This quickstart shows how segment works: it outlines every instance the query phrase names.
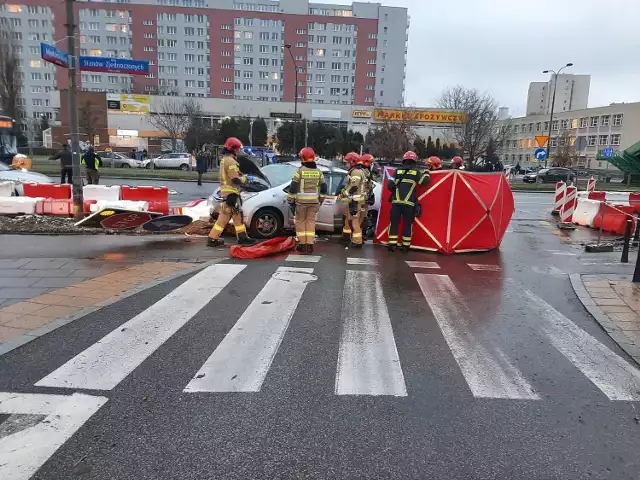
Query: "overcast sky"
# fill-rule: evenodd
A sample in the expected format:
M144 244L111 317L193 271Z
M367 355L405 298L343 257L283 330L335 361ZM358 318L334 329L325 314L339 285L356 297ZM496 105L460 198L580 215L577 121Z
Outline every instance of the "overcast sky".
M406 102L418 106L433 106L444 88L458 84L489 92L516 117L525 114L528 85L532 81L544 81L548 79L543 70L556 69L570 62L575 64L565 72L591 75L589 107L607 105L613 102L640 102L640 0L379 0L383 5L408 7L410 18Z

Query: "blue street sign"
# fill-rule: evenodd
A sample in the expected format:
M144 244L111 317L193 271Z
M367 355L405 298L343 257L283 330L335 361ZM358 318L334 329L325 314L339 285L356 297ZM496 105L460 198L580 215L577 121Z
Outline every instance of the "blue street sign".
M41 58L46 61L57 65L61 67L68 68L69 66L69 57L68 53L57 48L53 45L41 43Z
M603 154L605 158L612 158L614 151L614 149L610 147L608 147L603 150Z
M149 73L149 61L103 57L79 56L79 69L82 71L89 71L113 73L119 73L135 75L145 75Z
M543 160L546 158L547 154L547 152L545 148L539 148L535 150L534 155L537 160Z

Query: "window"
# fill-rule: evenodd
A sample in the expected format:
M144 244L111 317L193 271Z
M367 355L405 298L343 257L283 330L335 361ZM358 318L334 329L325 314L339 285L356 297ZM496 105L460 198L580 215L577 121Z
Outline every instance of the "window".
M247 58L243 58L243 64L246 65L253 65L253 58L249 57L245 57Z
M323 62L316 62L316 68L319 69L326 69L326 62L322 61Z
M579 119L579 127L582 128L586 128L588 125L588 119L587 117L583 117Z
M259 78L262 80L268 79L269 77L269 72L261 71L259 73Z
M245 31L244 34L244 38L247 39L252 39L253 37L253 32L249 31Z
M196 42L194 41L185 41L185 48L188 49L195 49L196 45Z
M244 47L244 52L247 53L253 53L253 45L251 44L245 44Z
M129 32L128 31L128 25L122 24L121 23L119 27L120 32L125 33Z
M514 133L518 133L519 131L519 125L513 125L513 131Z
M108 76L108 83L111 84L117 84L118 82L118 77L116 76Z
M271 35L271 40L275 40L274 41L279 39L279 34L274 32Z
M304 42L296 42L295 46L298 48L306 48L307 44Z
M341 79L341 76L339 75L331 75L331 80L330 78L331 83L339 83Z
M177 53L167 53L166 55L167 61L177 61Z
M262 66L269 66L269 59L265 58L260 58L259 61L259 65Z
M233 25L229 24L222 24L221 26L221 30L233 30Z
M117 50L108 50L106 51L107 57L112 58L117 58Z
M278 80L279 78L279 73L277 72L273 72L271 75L272 80Z
M320 43L327 43L327 36L318 36L317 38L317 42Z
M233 91L230 89L222 89L221 91L221 95L233 95Z
M623 123L623 114L614 114L613 117L613 126L621 126Z
M187 75L195 75L195 67L185 67L184 70L184 74Z
M599 141L598 143L600 146L604 146L608 145L608 135L599 135Z
M564 130L568 128L569 121L565 119L564 119L560 121L560 127L563 131Z
M154 34L152 33L144 33L143 37L148 39L152 39L154 38Z
M558 120L554 120L552 124L551 130L557 131L559 126L559 124Z
M332 51L332 57L340 57L341 55L341 50L336 50Z
M277 59L272 59L271 64L271 66L276 67L280 66L281 64L281 62Z
M341 38L343 37L338 37L334 36L333 39L333 44L342 44L343 39Z
M307 31L304 29L296 29L296 34L302 35L306 35Z
M325 81L326 76L323 74L316 74L315 79L315 81L320 83L324 83Z
M376 60L374 59L368 59L367 62L367 64L371 64L375 65L376 64Z
M90 82L93 83L101 83L101 75L90 75Z
M195 34L195 28L193 27L185 27L184 30L184 34L187 36L194 36Z
M556 138L551 138L550 142L550 146L553 147L557 147L558 141L558 139Z
M30 63L30 67L33 68L41 68L42 64L41 60L31 60Z
M332 70L341 70L342 68L342 64L339 62L332 62Z
M222 56L225 57L230 57L232 56L232 52L227 50L223 50L221 53Z
M254 78L253 77L253 72L251 71L244 71L243 74L243 78L248 79Z
M366 86L365 84L365 89L368 90L375 90L375 85L371 84L367 84Z
M166 33L169 35L176 35L177 33L177 27L173 26L167 26L166 29Z
M619 134L612 134L611 136L611 140L610 145L614 146L618 146L620 145L621 135Z
M368 36L369 39L375 39L377 38L377 34L375 33L370 33Z
M330 95L335 96L340 95L340 88L331 88L330 91Z
M145 52L153 52L154 50L155 49L151 46L145 46L144 49Z
M29 53L32 55L38 55L40 54L40 50L39 48L35 46L31 46L30 48L29 46Z
M372 71L368 72L367 72L366 76L369 77L375 77L376 75L376 73Z
M143 20L143 25L152 25L154 24L153 20Z
M195 88L195 80L185 80L184 85L189 88Z
M375 46L369 46L368 49L369 52L375 52L377 50Z
M570 121L570 125L571 129L577 129L578 127L578 119L573 119Z
M243 83L243 90L246 91L253 91L253 84L249 83Z
M591 146L596 146L597 140L597 136L593 135L589 135L591 136L588 136L588 146L593 147Z
M222 37L221 39L221 43L224 43L229 44L233 43L233 39L230 37Z
M194 62L195 58L194 54L185 54L184 57L185 62Z
M610 124L610 115L604 115L600 117L601 121L601 126L609 126Z
M107 36L106 38L107 44L114 45L115 45L119 42L118 41L117 37L111 36Z
M598 125L598 121L599 117L595 116L590 118L590 126L593 127L597 127Z
M233 69L233 65L231 64L221 64L221 69Z
M536 132L539 132L541 129L541 122L537 122L535 128Z
M167 40L166 43L167 47L171 48L172 47L177 47L178 43L178 41L176 40ZM184 42L187 43L189 42ZM193 43L195 42L190 42Z

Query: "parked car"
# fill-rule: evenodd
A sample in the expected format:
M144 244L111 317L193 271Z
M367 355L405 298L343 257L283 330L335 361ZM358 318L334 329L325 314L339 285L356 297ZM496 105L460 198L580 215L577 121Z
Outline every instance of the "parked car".
M24 169L14 168L5 164L0 161L0 182L10 181L15 183L15 193L21 196L24 194L22 186L22 183L29 183L54 184L53 180L47 176L39 173L29 171Z
M121 153L117 152L99 151L101 152L96 152L101 158L103 162L103 167L120 168L142 168L144 163L140 160L130 158L125 155Z
M151 162L153 162L153 167L159 169L179 169L185 171L190 170L190 166L195 164L195 159L190 153L167 153L155 158L143 161L144 167L148 169L152 168Z
M569 178L569 181L577 182L577 177L575 173L570 170L566 168L557 167L548 168L542 169L537 173L535 181L540 184L545 183L553 183L561 181L565 181L566 182Z
M537 179L538 173L537 171L528 171L523 177L523 182L526 183L535 183Z
M252 237L261 239L272 238L283 230L290 230L294 229L293 217L288 206L287 197L292 177L296 169L300 167L300 162L293 161L283 163L268 165L261 169L270 182L261 186L260 191L243 191L241 195L243 202L243 221L249 230ZM318 212L316 227L318 231L329 232L341 231L344 223L344 218L347 212L348 204L344 202L338 202L336 197L344 186L347 172L344 168L334 166L332 162L318 159L317 164L324 174L329 193ZM374 225L380 208L380 200L382 189L380 183L374 182L375 204L369 208L368 214ZM219 213L222 203L219 188L209 198L212 216L216 217Z

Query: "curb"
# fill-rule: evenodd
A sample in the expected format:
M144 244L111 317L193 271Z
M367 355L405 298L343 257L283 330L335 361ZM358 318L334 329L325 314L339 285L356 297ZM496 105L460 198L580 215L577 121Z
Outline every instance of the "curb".
M607 315L597 306L585 288L581 278L581 274L570 274L570 280L574 291L583 305L601 327L618 346L640 367L640 358L634 356L627 352L624 346L616 340L616 338L610 334L618 331Z
M104 301L95 306L86 307L70 315L56 319L49 323L39 328L0 345L0 356L1 356L51 332L74 321L84 317L101 309L168 281L187 275L228 259L228 256L198 264L191 268L186 269L171 275L143 284Z
M175 179L163 177L146 177L128 176L124 177L107 175L101 175L100 178L108 179L125 180L133 180L156 181L185 182L197 183L197 179ZM203 180L202 184L219 184L219 180ZM58 181L58 178L51 174L42 174L52 178Z

